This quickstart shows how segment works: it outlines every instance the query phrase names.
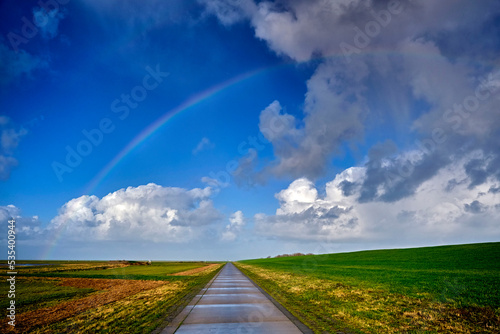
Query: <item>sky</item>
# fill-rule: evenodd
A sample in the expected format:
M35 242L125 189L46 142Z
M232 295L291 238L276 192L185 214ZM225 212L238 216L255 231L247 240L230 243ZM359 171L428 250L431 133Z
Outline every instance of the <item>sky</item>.
M60 0L25 1L5 0L0 5L0 214L2 244L7 248L7 220L16 219L17 259L233 260L273 256L285 253L320 253L500 241L500 5L499 1L433 0L168 0Z

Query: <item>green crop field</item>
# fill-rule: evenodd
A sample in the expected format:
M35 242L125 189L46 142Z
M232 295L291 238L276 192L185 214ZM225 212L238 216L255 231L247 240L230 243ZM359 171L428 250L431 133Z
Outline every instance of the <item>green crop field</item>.
M276 258L240 261L236 265L253 279L299 318L318 333L339 331L375 333L386 332L444 333L451 332L500 332L500 243L477 244L375 251Z

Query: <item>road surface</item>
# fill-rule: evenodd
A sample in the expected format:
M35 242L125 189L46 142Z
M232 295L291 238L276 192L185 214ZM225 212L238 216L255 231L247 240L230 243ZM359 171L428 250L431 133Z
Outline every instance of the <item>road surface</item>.
M294 323L282 312L289 313L281 307L279 309L269 298L232 264L228 262L215 278L204 288L172 323L160 333L165 334L224 333L245 333L260 334L265 333L290 334L313 333L291 316Z

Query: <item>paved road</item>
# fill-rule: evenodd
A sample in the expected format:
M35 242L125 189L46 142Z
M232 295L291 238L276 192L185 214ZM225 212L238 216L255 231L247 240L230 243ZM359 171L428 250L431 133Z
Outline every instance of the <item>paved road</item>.
M215 278L208 284L185 310L176 319L173 324L165 329L162 333L190 334L199 333L246 333L259 334L264 333L287 334L304 333L279 309L244 275L233 264L228 263ZM182 324L175 332L175 322L180 323L182 320Z

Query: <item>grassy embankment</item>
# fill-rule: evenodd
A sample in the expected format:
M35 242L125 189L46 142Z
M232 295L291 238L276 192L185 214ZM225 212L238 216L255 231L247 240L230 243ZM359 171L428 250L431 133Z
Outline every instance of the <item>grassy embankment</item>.
M144 333L153 332L156 328L165 326L214 275L220 269L221 265L211 266L203 262L155 262L151 265L129 265L121 263L69 261L51 262L51 266L27 267L17 267L18 275L16 285L16 327L14 332L5 319L0 325L0 332L58 333L62 332L83 333L93 332L98 333ZM6 310L8 299L3 297L0 301L0 308ZM0 293L6 296L8 284L0 284ZM2 275L7 271L2 268ZM37 261L26 261L32 263Z
M355 333L500 333L500 243L476 244L391 250L383 250L333 254L251 260L236 262L238 267L317 333L335 333L339 331Z

